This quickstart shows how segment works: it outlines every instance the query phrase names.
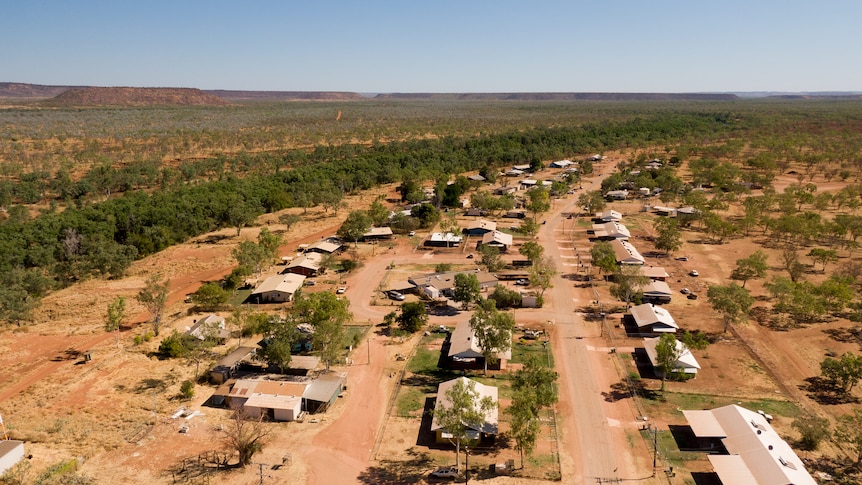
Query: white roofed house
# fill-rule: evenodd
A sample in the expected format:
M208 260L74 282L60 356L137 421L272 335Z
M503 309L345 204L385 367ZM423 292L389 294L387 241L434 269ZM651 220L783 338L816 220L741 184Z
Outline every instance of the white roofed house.
M617 221L612 221L600 224L594 224L592 227L592 231L594 238L601 240L608 240L617 239L628 240L631 236L630 232L626 227L626 226Z
M337 240L333 238L319 240L315 243L307 246L303 251L310 252L323 253L328 254L332 254L337 252L342 249L342 244Z
M292 273L286 273L269 277L257 288L251 294L252 300L257 299L260 303L283 302L291 302L295 294L302 286L305 279L304 275Z
M449 347L447 355L451 360L452 367L461 368L472 368L480 369L484 368L485 358L482 352L480 344L468 321L462 321L456 325L449 338ZM512 357L511 347L507 351L497 353L497 362L488 367L492 369L504 369L507 363Z
M657 280L653 280L646 285L639 288L642 293L642 301L646 303L670 303L672 296L671 290L668 284L664 281Z
M681 341L674 339L679 358L673 367L673 371L682 373L691 376L696 375L700 368L699 364L689 349ZM656 348L661 337L643 338L645 350L652 365L657 375L661 377L662 373L658 359L658 353Z
M608 222L615 221L620 222L623 216L619 211L611 210L602 212L596 213L594 218L603 222Z
M640 254L634 246L625 240L617 239L613 239L609 242L614 251L616 258L618 264L637 265L643 265L645 261L644 257Z
M771 426L768 419L761 413L751 411L736 405L730 405L710 410L684 410L683 413L698 441L700 448L709 451L708 458L722 485L816 485L817 483L806 469L804 464L791 447Z
M668 311L664 308L647 303L635 306L629 310L639 330L649 330L654 333L671 333L675 332L680 328Z
M562 160L556 161L550 163L549 167L554 168L565 168L569 166L574 164L574 162L570 160L566 159Z
M225 318L214 314L211 314L197 321L191 327L187 329L186 334L190 335L201 341L209 339L213 339L222 342L226 340L230 337L230 333L226 328Z
M513 235L494 230L485 234L484 234L481 241L476 247L487 245L488 246L495 246L502 252L506 252L513 243Z
M494 386L489 386L465 377L460 377L441 383L438 387L435 408L450 408L454 405L445 394L456 385L460 383L469 387L472 386L480 402L484 400L490 400L494 405L488 409L482 410L478 401L476 410L484 419L477 422L463 422L462 426L466 427L467 438L472 441L480 441L496 437L499 431L498 418L498 388ZM454 436L452 432L439 423L436 415L432 420L430 429L435 435L436 443L451 443Z

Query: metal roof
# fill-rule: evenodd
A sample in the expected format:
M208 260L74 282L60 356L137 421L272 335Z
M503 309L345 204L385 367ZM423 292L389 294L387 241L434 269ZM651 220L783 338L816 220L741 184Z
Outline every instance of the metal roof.
M440 406L447 407L452 404L446 397L446 392L454 386L458 381L470 382L474 383L474 389L478 394L479 400L489 396L495 404L498 403L498 388L493 386L487 386L477 381L469 379L465 377L459 377L442 383L438 386L436 402L435 408ZM498 406L494 406L485 416L485 423L463 423L472 429L483 433L496 435L498 432ZM437 422L436 418L432 418L431 431L435 431L442 428Z

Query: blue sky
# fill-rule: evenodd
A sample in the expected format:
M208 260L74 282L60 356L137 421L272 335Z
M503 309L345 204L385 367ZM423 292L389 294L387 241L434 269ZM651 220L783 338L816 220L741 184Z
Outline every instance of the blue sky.
M858 0L728 0L716 1L688 0L522 0L261 1L181 0L168 1L2 0L0 7L0 81L63 85L195 87L205 89L383 92L701 92L736 91L862 91L862 3Z

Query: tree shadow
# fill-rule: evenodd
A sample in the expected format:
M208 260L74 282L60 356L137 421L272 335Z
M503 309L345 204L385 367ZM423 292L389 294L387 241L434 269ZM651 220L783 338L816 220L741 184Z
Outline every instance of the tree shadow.
M424 476L433 466L434 462L428 453L423 451L418 451L414 448L410 448L407 452L409 458L396 460L382 459L378 465L369 467L362 471L357 478L360 483L367 484L396 485L401 484L424 483Z
M167 388L168 384L165 380L161 379L151 378L147 378L142 380L138 383L134 389L134 392L138 394L153 390L157 390L161 391Z
M823 330L823 332L830 336L834 340L844 343L862 343L862 329L858 325L853 327L849 327L830 329Z
M799 389L805 391L810 398L822 405L833 405L858 403L859 399L844 391L842 389L836 388L834 384L828 380L820 376L805 378L806 384L799 385Z
M52 361L57 362L68 361L75 360L83 356L83 352L73 348L68 348L58 355L53 358Z

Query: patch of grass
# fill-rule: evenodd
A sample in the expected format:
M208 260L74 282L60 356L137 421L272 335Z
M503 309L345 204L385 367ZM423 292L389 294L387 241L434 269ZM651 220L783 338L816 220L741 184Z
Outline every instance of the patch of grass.
M737 404L747 409L754 410L762 410L766 413L790 418L794 418L800 415L800 411L796 404L788 401L771 399L747 400L741 397L686 393L664 392L661 401L644 400L645 411L652 414L666 414L676 416L684 421L681 410L700 409L711 409L732 404Z
M251 289L237 289L227 303L231 306L236 306L240 305L248 299L251 294L253 290Z
M550 355L551 366L553 366L554 360L549 348L547 352L541 340L532 340L520 339L517 341L513 342L511 363L524 363L532 356L539 358L542 362L547 363Z
M417 374L424 374L426 375L435 373L438 371L439 351L428 349L427 345L420 344L415 354L408 364L406 369L410 372Z
M416 417L412 414L423 409L426 397L426 393L419 387L406 386L402 386L399 391L396 403L396 414L401 417Z
M345 326L345 339L346 345L351 345L358 344L365 335L370 327L366 325L362 326L351 326Z

